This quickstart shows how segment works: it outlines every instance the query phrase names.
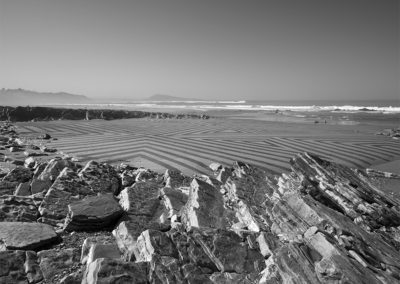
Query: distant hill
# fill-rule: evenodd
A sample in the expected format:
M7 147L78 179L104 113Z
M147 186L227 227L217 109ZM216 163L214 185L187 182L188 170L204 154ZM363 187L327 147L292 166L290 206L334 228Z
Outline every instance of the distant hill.
M146 100L157 101L201 101L201 99L193 98L186 98L174 96L160 94L156 94L151 96Z
M90 102L90 99L85 96L72 94L67 93L63 92L52 93L48 92L37 92L28 90L20 89L6 89L2 88L4 89L0 89L0 105L18 106L37 105L46 105L63 104L86 103Z

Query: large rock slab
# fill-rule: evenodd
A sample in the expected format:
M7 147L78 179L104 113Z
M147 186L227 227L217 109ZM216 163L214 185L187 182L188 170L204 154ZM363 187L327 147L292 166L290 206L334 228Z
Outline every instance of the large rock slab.
M149 283L147 278L148 272L148 264L143 262L142 263L126 262L120 260L100 258L90 264L87 268L84 276L82 280L82 284L98 284L121 283L144 284Z
M68 213L68 205L74 202L82 199L87 196L96 194L91 189L72 169L64 168L57 178L55 182L47 192L39 208L39 211L42 217L46 218L52 225L59 223L63 223Z
M8 221L11 222L35 222L39 216L38 208L36 206L32 198L28 197L16 196L8 195L0 196L0 222Z
M121 219L121 223L117 226L113 232L118 246L123 253L125 259L132 259L137 238L144 230L151 229L165 231L170 228L170 221L167 217L169 210L164 206L164 202L160 198L160 188L161 184L155 181L149 181L147 182L137 182L131 187L125 188L119 195L120 205L126 211L125 216Z
M269 257L267 263L268 267L262 281L274 283L280 279L285 283L300 279L306 283L325 283L331 281L342 283L387 283L396 282L400 266L394 259L400 259L399 250L399 201L385 195L372 185L365 173L326 161L307 153L301 153L291 160L292 170L291 174L283 174L277 178L273 178L268 174L242 163L235 163L220 189L223 194L225 207L234 210L239 221L243 225L243 229L252 231L257 234L256 244L265 257Z
M193 227L200 228L225 228L224 217L224 203L220 191L213 186L196 178L191 182L188 200L184 207L182 208L181 217L182 222L188 230Z
M52 227L46 224L37 223L17 222L0 222L0 243L8 250L32 250L48 245L57 241L58 240L58 236Z
M107 193L118 194L120 189L121 182L117 172L111 165L104 163L101 164L97 162L93 161L89 161L85 166L79 173L79 177L81 177L91 188L94 192L99 193Z
M87 197L82 200L71 203L68 207L69 211L65 222L64 229L68 231L89 231L94 230L107 229L114 224L124 212L117 201L115 200L114 195L106 194L95 196L91 196Z
M0 251L0 283L37 283L44 279L37 261L37 254L33 251L24 251L18 250L16 251Z

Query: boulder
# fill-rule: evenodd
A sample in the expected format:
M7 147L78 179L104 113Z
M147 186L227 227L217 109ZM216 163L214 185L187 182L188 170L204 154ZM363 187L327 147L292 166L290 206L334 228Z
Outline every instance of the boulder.
M116 245L114 238L106 236L92 236L94 237L89 237L85 239L82 245L80 262L83 264L88 264L92 262L96 259L98 255L103 255L101 251L103 251L103 247L105 248L103 252L107 254L107 256L100 256L106 258L115 258L111 247L113 246L118 248ZM110 254L107 253L110 251ZM118 252L120 257L119 250Z
M120 189L120 185L121 181L116 171L112 166L105 163L100 164L94 161L89 161L85 166L79 173L79 177L80 177L92 188L93 192L118 194Z
M148 264L143 262L142 263L126 262L119 260L103 258L98 258L88 266L85 272L84 276L82 280L82 284L97 284L120 283L145 284L149 283L147 278L148 272Z
M121 206L127 214L123 220L126 224L120 227L123 228L128 228L129 233L134 240L145 230L148 229L165 230L170 227L170 223L159 217L164 216L165 209L159 197L160 184L152 181L147 182L137 182L131 187L125 188L119 195L119 202ZM115 231L117 237L118 235L119 229L117 227ZM124 234L125 234L125 229L123 229Z
M153 230L146 230L138 237L136 245L135 256L137 262L146 262L152 261L153 255L166 256L172 257L174 258L178 258L178 252L175 246L172 242L170 238L164 233L159 231Z
M214 173L215 173L222 169L223 166L221 164L214 162L210 164L209 167Z
M79 261L79 252L77 249L69 248L60 251L60 250L51 249L49 250L44 250L37 253L39 260L39 264L45 280L51 283L57 283L60 278L59 272L64 271L71 269L74 265L78 265Z
M64 229L68 231L86 231L107 229L114 225L117 220L122 216L123 210L113 196L109 194L103 194L96 196L89 196L79 201L70 204L68 207L69 212L65 221Z
M68 160L57 158L51 160L46 164L40 165L37 170L37 173L35 173L34 178L31 185L32 194L44 191L45 193L49 189L52 184L56 179L64 168L68 167L73 171L76 167L74 163Z
M17 222L0 222L0 242L4 245L6 249L11 250L28 250L37 249L55 242L59 239L58 236L52 227L46 224L37 223Z
M181 216L182 222L189 231L192 227L201 228L205 227L216 228L225 228L224 219L224 204L222 196L218 189L205 182L195 178L192 182L190 188L188 200L184 207L182 209Z
M2 180L2 181L9 182L16 182L20 183L29 181L32 177L33 176L33 172L31 170L21 166L17 166L6 175Z
M8 221L9 222L36 222L37 218L39 217L39 213L37 208L32 198L28 197L16 196L8 195L0 196L0 222Z
M30 157L26 159L25 158L24 165L27 168L34 168L34 167L36 163L35 159L32 157Z
M74 201L78 201L89 195L94 195L94 193L89 185L78 176L73 170L68 168L64 168L64 169L60 174L47 192L39 208L39 213L44 217L53 220L57 223L64 223L64 220L68 213L68 205L74 202Z
M183 207L186 203L188 199L188 195L184 192L179 189L175 189L167 187L165 187L160 190L160 197L162 202L165 209L164 216L163 214L162 218L167 221L164 222L171 221L175 221L179 216L180 218L180 212Z
M27 251L17 250L15 251L0 251L0 283L37 283L44 279L43 278L40 268L37 262L37 254L33 251Z

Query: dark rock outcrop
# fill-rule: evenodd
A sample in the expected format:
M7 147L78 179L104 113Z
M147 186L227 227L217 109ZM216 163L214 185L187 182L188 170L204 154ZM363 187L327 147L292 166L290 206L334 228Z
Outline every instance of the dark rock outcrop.
M112 195L106 194L95 196L90 196L70 204L68 206L69 211L64 224L64 229L68 231L88 231L104 229L109 229L124 212Z

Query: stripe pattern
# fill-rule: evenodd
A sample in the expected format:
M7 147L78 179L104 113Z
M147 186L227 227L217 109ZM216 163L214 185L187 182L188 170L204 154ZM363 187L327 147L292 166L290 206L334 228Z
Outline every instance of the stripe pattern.
M282 129L282 124L264 123L259 121L224 119L196 120L171 120L128 119L108 121L97 120L89 121L60 121L17 123L18 130L22 135L31 136L44 132L48 133L59 140L51 141L51 146L76 157L83 162L94 159L115 164L123 162L152 169L161 172L167 169L179 170L188 175L197 174L209 174L208 165L212 162L216 161L224 165L230 165L237 160L250 163L275 173L287 172L290 168L289 159L299 152L308 151L319 155L323 158L344 164L352 167L363 168L377 162L389 161L400 157L400 145L398 141L385 137L371 134L340 131L332 131L309 129L303 125L300 132L298 126L291 124L285 124L286 129ZM330 127L325 125L311 127Z

